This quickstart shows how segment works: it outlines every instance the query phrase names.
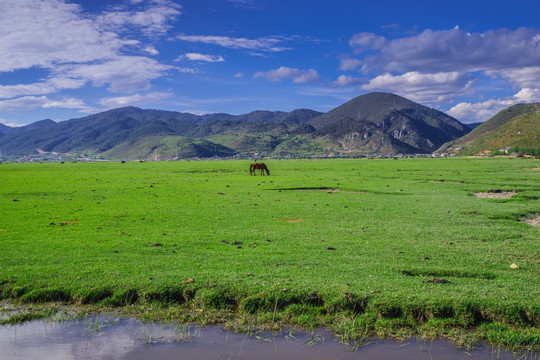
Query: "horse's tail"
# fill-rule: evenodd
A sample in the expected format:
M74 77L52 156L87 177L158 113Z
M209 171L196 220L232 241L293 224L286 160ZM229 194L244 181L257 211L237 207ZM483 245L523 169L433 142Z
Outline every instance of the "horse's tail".
M251 164L249 169L250 175L252 175L254 171L254 164Z

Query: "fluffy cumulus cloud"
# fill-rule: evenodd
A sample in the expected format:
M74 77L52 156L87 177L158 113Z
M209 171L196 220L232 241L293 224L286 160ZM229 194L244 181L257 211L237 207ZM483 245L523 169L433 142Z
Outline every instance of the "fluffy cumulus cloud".
M476 103L463 102L456 105L449 110L448 114L465 123L469 123L482 122L487 120L502 110L510 106L520 103L540 102L540 89L536 88L524 88L511 97L504 99L493 99Z
M291 79L295 83L303 83L318 82L321 78L315 69L304 70L295 68L285 67L283 66L279 68L265 72L259 72L253 75L254 78L264 78L268 80L273 82L277 82L286 79Z
M174 95L173 93L165 92L153 92L146 94L136 94L128 96L116 97L105 98L100 100L100 104L108 108L112 108L128 106L139 106L159 102L165 99L173 97Z
M150 37L162 35L169 29L170 24L180 13L180 6L169 0L152 0L141 2L132 2L131 10L121 7L111 7L107 12L96 15L84 13L80 6L61 0L19 0L0 2L0 72L23 71L29 69L39 69L47 74L37 82L5 85L0 86L0 98L9 99L2 102L2 109L14 109L23 104L28 104L28 109L38 107L48 107L84 108L81 101L52 101L45 96L37 97L32 95L46 95L69 89L78 89L89 83L95 86L107 86L110 92L130 92L148 89L152 80L163 76L172 68L146 56L132 56L133 51L143 54L155 55L159 53L154 47L137 40L130 39L127 34L134 32Z
M536 88L523 88L525 89L521 89L517 94L513 95L517 102L523 102L527 103L534 102L540 102L540 89Z
M223 62L226 60L221 56L209 55L205 54L195 53L187 53L185 54L180 56L176 59L177 61L182 60L186 60L204 62L214 63L215 62Z
M418 72L409 72L401 75L384 74L371 79L368 83L362 86L362 90L377 91L383 91L388 90L396 93L415 101L425 103L435 103L448 102L456 95L465 93L475 79L471 75L454 72L430 74L425 74Z

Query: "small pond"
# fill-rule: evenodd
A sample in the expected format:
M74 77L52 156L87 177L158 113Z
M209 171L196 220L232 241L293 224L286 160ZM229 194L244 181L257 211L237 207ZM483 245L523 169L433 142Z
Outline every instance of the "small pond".
M362 360L375 359L426 360L538 359L538 354L521 354L517 355L483 346L468 351L456 349L454 345L445 341L426 342L416 339L400 342L374 339L360 344L343 344L325 330L306 331L258 332L249 334L229 332L218 326L206 327L196 327L174 324L149 324L127 319L121 319L99 316L76 321L60 322L35 321L13 326L0 326L0 358L4 360L19 359L45 360L84 359L153 359L157 360L180 359L304 359L308 360L325 359L353 359Z

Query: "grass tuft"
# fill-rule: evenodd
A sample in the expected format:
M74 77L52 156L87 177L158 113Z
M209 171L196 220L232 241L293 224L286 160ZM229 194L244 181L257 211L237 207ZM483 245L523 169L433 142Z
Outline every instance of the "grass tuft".
M70 291L62 288L54 287L50 287L52 288L36 289L28 292L21 296L21 301L28 303L43 303L54 302L71 303L72 301Z

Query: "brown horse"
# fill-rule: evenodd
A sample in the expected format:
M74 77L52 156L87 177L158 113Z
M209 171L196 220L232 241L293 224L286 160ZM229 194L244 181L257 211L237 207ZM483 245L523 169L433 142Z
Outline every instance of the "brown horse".
M270 175L270 172L266 165L263 163L252 163L250 166L250 175L256 175L256 171L254 170L260 169L261 171L261 175L264 175L264 171L266 171L267 175Z

